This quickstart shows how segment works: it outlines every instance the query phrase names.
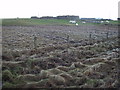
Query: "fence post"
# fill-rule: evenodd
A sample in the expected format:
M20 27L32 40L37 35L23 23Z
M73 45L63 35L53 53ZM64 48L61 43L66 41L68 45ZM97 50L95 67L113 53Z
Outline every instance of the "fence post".
M67 35L67 51L69 54L69 49L68 51L69 47L69 35Z
M106 38L108 39L109 33L108 31L106 34Z
M67 35L67 42L69 42L69 35Z
M34 36L34 49L37 50L37 36Z
M92 35L92 34L90 32L89 37L90 40Z
M13 52L14 50L14 46L12 44L8 44L10 47L10 55L13 62L14 60L14 58L12 54L15 52Z
M89 45L91 45L92 41L92 35L90 31L89 38ZM90 50L90 46L88 49Z

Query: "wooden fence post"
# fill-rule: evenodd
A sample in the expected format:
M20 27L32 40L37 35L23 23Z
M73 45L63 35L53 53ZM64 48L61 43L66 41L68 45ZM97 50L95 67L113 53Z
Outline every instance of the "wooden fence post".
M106 33L106 37L108 40L109 34L109 32Z
M69 47L69 35L67 35L67 51L69 54L69 49L68 51Z
M92 35L92 34L90 32L89 37L90 40Z
M90 31L89 38L89 45L91 45L92 41L92 35ZM90 50L90 46L88 49Z
M37 50L37 36L34 36L34 49Z
M14 50L14 46L13 45L8 43L8 44L10 48L10 55L13 62L14 60L14 58L12 54L14 53L13 50Z

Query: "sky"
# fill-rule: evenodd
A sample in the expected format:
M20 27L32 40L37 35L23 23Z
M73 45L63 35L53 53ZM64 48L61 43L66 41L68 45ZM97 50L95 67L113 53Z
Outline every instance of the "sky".
M18 18L16 17L23 18L30 18L32 16L36 16L40 17L45 16L51 16L68 15L77 15L81 18L98 18L111 19L116 20L118 17L118 3L120 0L1 0L0 3L0 18Z

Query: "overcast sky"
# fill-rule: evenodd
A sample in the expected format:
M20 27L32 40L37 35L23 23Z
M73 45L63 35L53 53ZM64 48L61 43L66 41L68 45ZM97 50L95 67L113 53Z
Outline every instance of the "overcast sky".
M45 16L50 16L67 15L79 15L80 18L104 18L117 19L118 17L118 3L120 0L1 0L0 3L0 9L1 13L0 14L0 18L17 18L15 17L24 18L30 18L32 16L40 16L38 17Z

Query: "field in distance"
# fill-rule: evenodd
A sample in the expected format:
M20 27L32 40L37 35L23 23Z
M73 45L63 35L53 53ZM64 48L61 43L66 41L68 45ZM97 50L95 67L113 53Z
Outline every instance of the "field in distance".
M23 26L26 25L24 26L29 25L74 25L76 24L69 23L69 20L61 19L37 19L23 18L18 18L14 19L2 19L2 24L3 26L16 25L20 26L18 25ZM82 23L85 22L81 20L77 20L78 25L82 25L80 24L84 25L89 24L97 24L95 25L103 24L107 24L105 23L89 23L91 22L87 23ZM120 22L111 20L109 23L112 24L117 24Z

